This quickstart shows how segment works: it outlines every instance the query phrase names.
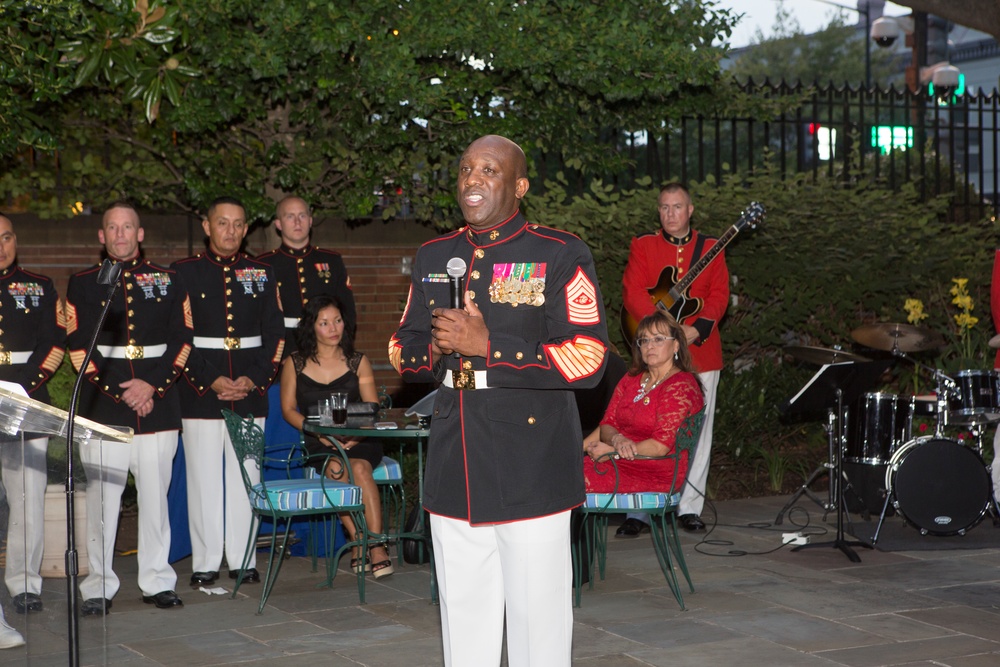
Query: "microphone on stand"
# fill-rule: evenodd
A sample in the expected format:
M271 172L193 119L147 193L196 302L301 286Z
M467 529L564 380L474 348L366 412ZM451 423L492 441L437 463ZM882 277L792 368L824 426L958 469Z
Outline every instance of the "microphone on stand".
M75 488L73 456L74 446L74 429L78 399L85 376L85 372L97 343L99 335L110 309L122 270L122 263L109 258L103 261L97 279L98 284L109 286L105 304L99 316L73 388L69 407L66 439L67 453L67 470L65 483L67 522L67 548L65 554L65 570L67 575L68 625L68 662L71 667L79 666L79 619L77 601L77 584L79 572L78 556L75 535Z
M447 261L446 270L450 278L451 286L451 307L457 309L462 309L464 306L464 281L467 269L467 264L462 258L454 257ZM454 359L459 359L461 355L457 351L453 355Z

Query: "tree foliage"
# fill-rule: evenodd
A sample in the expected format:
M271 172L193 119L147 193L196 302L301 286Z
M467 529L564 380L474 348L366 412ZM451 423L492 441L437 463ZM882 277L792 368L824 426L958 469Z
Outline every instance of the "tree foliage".
M838 11L824 28L812 34L805 34L798 22L785 6L783 2L779 2L771 31L767 34L758 28L750 46L739 54L728 71L741 82L751 79L759 83L769 79L773 84L782 80L790 84L801 82L805 84L832 82L837 85L848 83L855 85L865 82L866 72L865 62L867 36L859 32L854 24L847 22L844 12ZM891 65L891 56L884 49L870 48L872 76L872 84L884 85L895 70Z
M364 2L205 0L111 0L82 4L72 0L46 0L75 21L50 22L44 15L0 13L0 27L14 32L37 20L45 49L61 53L60 75L72 74L73 94L65 94L65 78L44 103L46 125L60 147L58 182L50 160L21 158L0 182L0 195L19 197L41 213L57 213L61 191L95 205L126 194L148 207L196 210L221 193L242 195L258 220L270 213L272 198L286 191L302 194L323 210L351 217L369 215L382 193L392 194L398 185L417 217L426 219L452 203L447 167L474 136L495 131L588 175L618 170L627 159L607 135L655 126L665 118L714 109L724 86L718 65L724 49L712 44L728 34L733 18L707 0L534 1L468 3L463 0L371 0ZM5 126L21 146L49 147L30 128ZM0 91L3 104L37 105L29 90ZM385 215L393 215L401 201L390 201Z

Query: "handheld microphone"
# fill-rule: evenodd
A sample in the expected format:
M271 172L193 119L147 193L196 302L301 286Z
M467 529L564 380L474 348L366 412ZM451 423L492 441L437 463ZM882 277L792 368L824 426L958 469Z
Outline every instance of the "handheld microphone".
M446 270L451 282L451 308L460 309L464 307L464 281L467 269L467 264L462 258L454 257L447 262Z

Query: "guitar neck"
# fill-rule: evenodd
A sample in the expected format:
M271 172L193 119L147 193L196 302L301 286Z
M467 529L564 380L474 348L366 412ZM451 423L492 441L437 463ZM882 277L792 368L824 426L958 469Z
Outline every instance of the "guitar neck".
M671 291L679 295L685 293L692 283L700 274L725 248L740 231L736 225L732 225L718 240L709 251L704 254L689 271L687 275L677 283Z

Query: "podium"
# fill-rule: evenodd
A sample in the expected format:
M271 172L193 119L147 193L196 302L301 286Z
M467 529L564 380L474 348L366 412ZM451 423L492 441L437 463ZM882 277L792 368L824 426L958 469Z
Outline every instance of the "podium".
M30 475L48 477L44 449L40 461L26 455L28 441L40 438L62 438L65 442L69 429L69 413L26 396L20 386L0 381L0 447L5 449L4 463L11 467L4 474L9 479L12 474L19 475L24 490L24 479ZM51 627L45 622L54 613L62 613L60 603L47 588L42 598L46 609L41 613L16 614L10 605L3 605L7 623L17 628L30 646L33 641L52 641ZM80 448L95 446L105 442L130 443L133 436L132 428L104 425L82 417L75 417L73 424L73 445ZM28 517L27 505L43 501L22 493L21 499L8 497L9 503L22 508L21 513L11 512L10 520L0 530L8 531L7 564L11 560L9 531L22 531L21 543L25 544L24 534L30 530L42 533L44 526L35 525L35 520ZM67 456L65 517L64 530L67 567L70 565L69 534L75 524L74 503L73 462ZM65 607L71 635L75 632L76 612L75 568L74 575L67 577ZM17 664L16 649L3 656L5 664ZM24 589L25 583L11 582L11 588ZM26 665L31 653L29 649L24 658ZM72 553L74 569L76 554L75 549ZM73 450L67 442L67 455ZM21 553L22 561L28 555Z

